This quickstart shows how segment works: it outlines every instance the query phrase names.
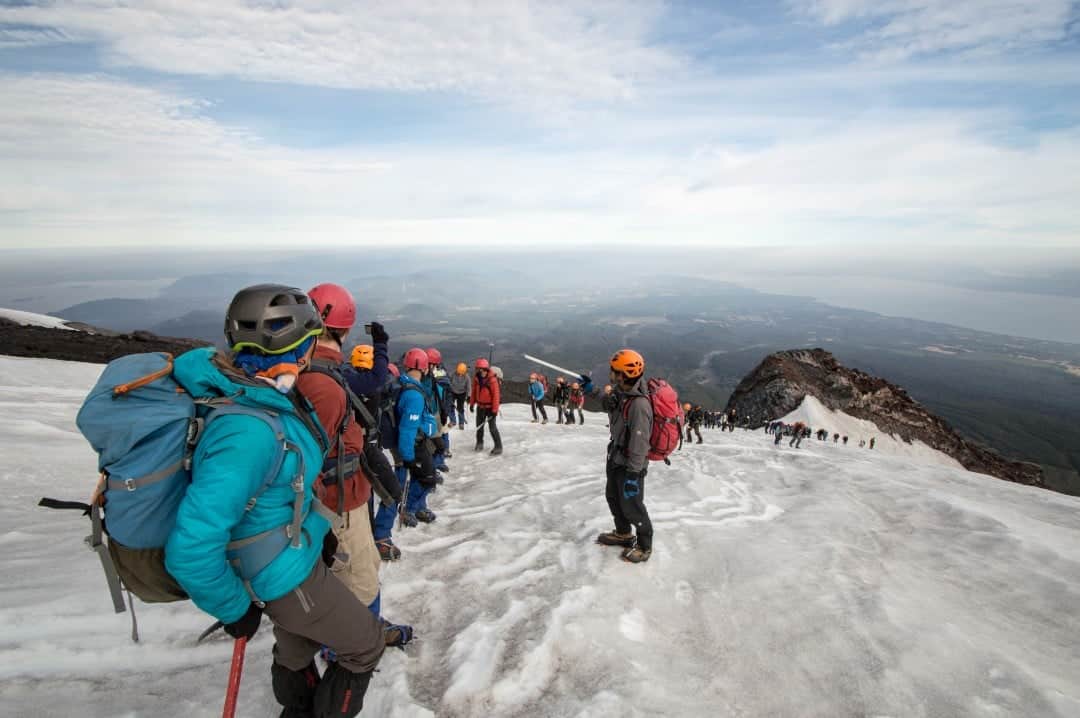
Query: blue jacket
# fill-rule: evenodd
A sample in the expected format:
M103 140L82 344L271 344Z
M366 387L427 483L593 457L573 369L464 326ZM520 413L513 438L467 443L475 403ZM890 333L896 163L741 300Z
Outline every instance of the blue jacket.
M430 400L430 395L421 383L406 374L402 374L399 380L402 387L398 396L396 410L398 433L398 451L403 461L412 462L415 458L415 447L417 440L429 436L434 436L438 431L438 426L434 416L427 410L427 405ZM406 389L411 385L416 389Z
M350 388L357 396L364 397L371 396L379 392L385 385L389 376L388 365L389 364L387 347L386 343L377 343L373 345L374 351L374 361L372 369L368 370L357 369L347 364L343 368L343 373Z
M236 621L248 610L251 599L241 580L225 560L226 543L291 523L294 493L289 483L298 470L299 458L295 451L286 452L284 463L275 480L250 511L244 511L249 499L257 494L277 453L277 442L269 425L254 416L225 415L208 424L193 456L192 481L178 510L176 524L166 544L166 567L199 608L225 623ZM287 398L272 387L237 382L224 374L211 362L215 349L203 348L187 352L174 360L174 378L195 398L233 396L237 404L274 410L280 415L287 438L300 448L304 467L304 507L303 536L300 548L287 548L251 580L254 591L263 601L277 600L305 581L320 557L324 536L331 526L311 508L312 487L323 465L323 450Z
M543 385L539 380L530 381L529 388L530 394L534 400L538 401L544 398L545 393Z

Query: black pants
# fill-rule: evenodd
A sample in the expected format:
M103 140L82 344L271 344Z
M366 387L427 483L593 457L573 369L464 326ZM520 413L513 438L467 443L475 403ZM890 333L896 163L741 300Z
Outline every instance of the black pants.
M547 421L547 416L543 402L543 399L531 399L531 405L532 415L534 420L538 420L538 410L544 421Z
M614 520L616 531L621 534L629 533L632 525L637 528L637 546L643 550L651 550L653 534L652 525L644 501L644 472L639 482L627 482L625 466L615 466L609 461L606 468L607 480L605 495Z
M692 440L691 432L696 433L699 443L702 442L702 436L700 432L700 426L697 424L690 424L687 426L686 437L686 442L691 442Z
M455 394L452 395L455 403L457 423L460 425L464 424L465 411L467 395L465 394Z
M492 412L488 407L476 406L476 421L477 425L476 434L476 438L478 443L482 442L484 438L484 428L486 423L490 429L491 434L495 447L501 447L501 438L496 424L497 414Z

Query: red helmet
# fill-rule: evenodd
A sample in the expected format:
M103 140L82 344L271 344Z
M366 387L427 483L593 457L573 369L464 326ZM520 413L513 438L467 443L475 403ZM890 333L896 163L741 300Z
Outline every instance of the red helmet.
M406 370L417 370L423 373L427 372L429 365L429 361L427 353L422 349L414 347L406 352L403 359L403 365Z
M426 353L429 363L433 365L442 363L442 359L441 352L437 348L431 347L426 350Z
M475 363L475 368L478 370L483 369L490 370L490 364L488 360L484 358L478 358Z
M392 363L388 363L388 368L389 372L395 377L400 377L400 372L396 364Z
M334 329L349 329L355 324L356 314L356 305L350 292L343 286L331 283L323 283L309 290L308 295L318 310L325 326Z

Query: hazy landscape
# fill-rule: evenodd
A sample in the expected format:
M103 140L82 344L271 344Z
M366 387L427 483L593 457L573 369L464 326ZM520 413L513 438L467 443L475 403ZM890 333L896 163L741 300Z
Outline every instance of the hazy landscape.
M223 311L236 288L264 281L279 281L306 287L322 281L341 281L355 293L362 318L383 320L391 331L393 353L412 346L437 344L453 362L493 353L509 377L521 378L533 368L521 355L527 352L603 378L607 355L618 346L633 345L648 358L650 373L670 378L687 400L720 409L741 378L771 351L801 347L824 347L843 363L898 383L967 436L987 444L1009 457L1036 461L1045 467L1048 486L1080 494L1080 345L978 331L974 329L833 306L811 297L787 295L784 274L773 275L774 294L706 277L713 262L716 274L725 274L724 255L677 256L646 253L628 258L587 251L563 254L426 250L384 258L346 251L256 258L219 254L202 255L231 271L197 272L205 260L193 255L96 253L89 259L103 268L93 283L82 279L86 261L38 262L31 271L5 271L0 306L44 312L114 331L148 330L160 334L220 342ZM1064 307L1080 299L1028 293L1030 300L1049 299ZM836 283L822 279L820 293L835 291ZM940 291L961 291L939 283ZM791 282L806 289L805 279Z

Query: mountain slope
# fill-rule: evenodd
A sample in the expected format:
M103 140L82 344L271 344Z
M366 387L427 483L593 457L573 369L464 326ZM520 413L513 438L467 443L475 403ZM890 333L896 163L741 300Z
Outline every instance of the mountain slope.
M653 559L640 567L623 564L614 550L592 544L594 534L611 526L603 494L604 416L589 413L584 427L530 425L526 406L508 405L501 420L507 453L499 459L471 452L472 431L454 431L453 471L429 503L440 516L433 525L396 532L406 557L382 573L387 617L415 624L420 639L405 654L389 650L372 682L364 716L850 716L1072 716L1080 714L1080 616L1080 499L884 454L810 441L799 450L773 447L763 432L707 433L705 445L688 445L674 456L673 467L653 466L647 480L647 501L657 531ZM0 613L0 701L12 716L220 716L231 643L223 638L195 647L194 638L212 620L187 603L138 607L143 644L131 645L127 615L113 616L99 567L82 543L87 527L83 518L33 507L41 494L84 499L95 480L95 456L74 429L74 413L101 366L0 356L0 486L8 498L0 506L0 566L5 578ZM275 715L268 681L272 634L266 622L249 648L238 716Z
M769 355L741 381L729 399L725 411L735 409L741 421L745 416L754 428L794 411L807 396L813 396L826 407L873 423L884 432L906 442L918 441L952 457L968 470L1023 484L1044 486L1042 471L1037 464L1009 460L981 445L960 436L947 422L912 399L904 389L884 379L841 365L832 354L822 349L801 349L777 352Z

